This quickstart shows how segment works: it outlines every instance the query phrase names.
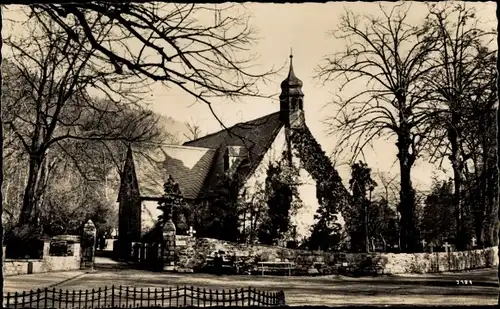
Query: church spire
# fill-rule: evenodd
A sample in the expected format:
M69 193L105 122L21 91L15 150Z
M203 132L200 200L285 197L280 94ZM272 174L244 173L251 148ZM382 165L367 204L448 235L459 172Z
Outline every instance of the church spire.
M294 72L293 63L293 59L292 48L290 51L290 61L289 72L287 78L281 83L281 87L283 91L288 90L288 91L292 90L292 92L297 92L298 95L302 94L303 96L301 89L303 84L301 80L297 78Z
M287 126L294 127L299 127L303 125L303 100L304 94L302 90L303 83L295 74L293 66L293 54L291 48L290 53L290 63L288 75L286 79L281 84L282 91L280 97L280 104L281 118Z

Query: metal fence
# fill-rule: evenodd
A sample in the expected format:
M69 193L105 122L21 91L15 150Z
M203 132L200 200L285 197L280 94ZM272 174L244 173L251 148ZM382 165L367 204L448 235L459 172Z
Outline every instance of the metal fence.
M88 290L73 290L39 289L35 291L8 293L4 297L4 308L83 308L87 309L94 308L114 308L159 307L175 307L194 306L198 307L217 306L265 306L269 307L285 305L284 291L273 292L260 291L254 288L240 289L215 290L202 288L194 288L193 286L156 288L144 288L107 286L103 288Z

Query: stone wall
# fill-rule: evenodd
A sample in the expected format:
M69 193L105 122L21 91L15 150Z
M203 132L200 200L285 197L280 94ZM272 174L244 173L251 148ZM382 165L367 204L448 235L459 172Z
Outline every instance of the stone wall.
M43 249L43 259L4 259L4 275L7 276L50 272L57 271L76 270L80 269L80 243L73 243L73 255L69 256L49 256L50 245L50 241L45 241ZM4 258L5 256L5 246L4 249Z
M314 263L323 263L327 265L344 262L351 266L354 271L362 271L376 265L377 272L383 274L420 273L428 273L448 271L455 271L498 266L498 247L459 252L413 253L415 254L393 253L371 253L373 254L320 252L297 250L271 246L240 244L213 239L184 236L177 236L177 247L179 260L178 264L180 268L191 269L195 270L203 267L207 256L215 250L222 250L229 254L234 254L249 263L279 259L286 259L291 262L295 262L297 269L307 269L312 267Z

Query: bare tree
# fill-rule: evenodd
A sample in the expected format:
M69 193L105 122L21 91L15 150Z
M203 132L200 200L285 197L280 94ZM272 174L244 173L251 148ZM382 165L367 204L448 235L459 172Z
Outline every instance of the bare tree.
M259 81L264 80L276 71L253 72L251 66L256 57L245 57L255 39L247 17L238 15L227 5L216 7L196 4L135 3L98 2L90 3L31 4L32 17L48 16L62 28L72 42L78 44L88 42L98 53L93 57L103 64L100 68L100 73L132 73L138 76L161 82L168 86L175 85L198 100L210 106L212 97L223 96L233 98L250 95L255 96L263 96L257 86ZM201 23L198 16L209 13L217 15L213 24ZM100 35L103 31L96 31L94 24L107 25L108 41L103 41ZM133 49L131 43L136 43L139 47ZM0 298L3 290L3 284L0 289ZM0 186L4 179L0 177ZM0 233L3 228L0 222Z
M443 157L447 154L453 168L455 213L457 224L456 247L460 250L465 249L467 244L466 233L464 226L464 219L465 215L464 204L465 199L463 191L465 162L471 157L472 151L464 153L464 131L467 124L470 111L471 96L477 87L483 88L477 83L484 80L484 70L489 65L488 60L497 51L491 51L486 48L494 38L493 33L482 30L479 25L479 21L475 16L475 10L467 8L465 4L449 4L444 7L430 6L430 19L431 27L435 28L439 47L434 56L433 60L437 67L429 73L425 81L425 87L432 91L433 109L440 112L436 117L437 145L433 145L436 150L440 149L438 157ZM444 145L445 151L441 150Z
M192 122L185 122L185 125L188 131L188 134L185 134L184 132L184 136L189 140L193 140L197 139L203 134L200 126L198 123L192 120L190 121Z
M426 130L425 122L429 115L425 107L427 100L424 89L420 87L420 80L425 73L433 68L426 62L437 46L435 41L424 39L436 31L425 24L418 26L411 26L407 21L407 16L410 6L404 3L393 7L390 12L381 7L383 16L379 18L371 16L357 16L347 11L341 18L340 26L331 33L335 38L345 41L345 50L326 57L326 64L320 66L318 77L325 81L342 81L340 91L357 81L356 89L363 87L362 81L366 83L366 87L347 99L337 98L335 103L339 113L330 119L331 132L340 135L338 147L352 152L353 161L377 138L395 136L397 140L396 144L400 169L400 203L398 209L401 213L402 233L402 249L406 252L418 250L418 238L415 219L415 200L411 177L411 170L425 142Z
M37 15L23 25L29 30L30 39L12 36L5 39L5 44L12 49L12 74L23 83L23 87L15 88L4 93L9 99L4 123L20 142L28 158L28 174L19 221L19 236L33 234L33 230L37 225L38 209L46 186L51 164L48 160L48 151L53 148L75 161L75 166L79 166L70 149L80 142L91 141L104 143L114 141L140 142L149 140L155 133L155 121L150 112L139 108L136 102L140 99L140 93L129 90L129 78L112 73L99 72L99 64L92 59L96 51L90 44L77 43L68 38L65 30L43 15ZM95 99L88 94L88 87L100 89L108 96L104 99ZM99 35L98 41L110 40L105 36L109 34L103 30ZM99 23L95 22L92 27L103 29Z

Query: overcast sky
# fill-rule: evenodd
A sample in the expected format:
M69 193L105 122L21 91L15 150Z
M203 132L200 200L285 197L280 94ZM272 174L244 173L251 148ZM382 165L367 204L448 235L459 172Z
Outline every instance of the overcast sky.
M279 67L288 62L291 47L293 47L293 60L295 73L304 83L303 90L305 94L304 105L307 124L326 152L331 153L335 143L335 136L326 135L327 125L323 122L326 116L332 116L331 110L323 107L332 99L337 90L334 82L324 86L314 79L316 68L325 55L345 46L343 42L328 36L327 32L337 26L340 14L347 9L357 13L379 13L379 3L352 2L348 3L331 2L322 4L313 3L295 4L277 4L249 3L245 5L252 15L252 25L259 30L260 41L254 46L254 52L259 53L261 57L258 64ZM152 108L158 112L182 121L194 121L199 123L205 132L214 132L221 127L211 114L206 106L200 103L194 104L192 98L175 89L164 89L159 85L154 87ZM241 121L250 120L276 111L280 108L277 100L249 98L242 103L220 102L213 106L217 114L227 126ZM400 170L396 161L396 148L393 142L380 141L375 144L374 151L370 150L366 152L367 163L374 170L379 170L395 175ZM420 160L417 163L413 172L414 183L421 189L427 189L431 183L431 176L436 173L443 178L444 173L437 171L436 167ZM472 5L477 9L480 20L486 23L487 28L496 28L495 2L479 2ZM426 14L425 5L421 3L412 3L410 21L420 23ZM274 83L259 86L268 92L279 92L279 85L288 72L286 65L280 75L275 78ZM340 166L339 171L345 183L349 180L349 166ZM393 6L392 2L383 5ZM449 170L449 164L444 165ZM365 85L361 82L360 87Z

